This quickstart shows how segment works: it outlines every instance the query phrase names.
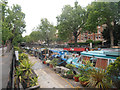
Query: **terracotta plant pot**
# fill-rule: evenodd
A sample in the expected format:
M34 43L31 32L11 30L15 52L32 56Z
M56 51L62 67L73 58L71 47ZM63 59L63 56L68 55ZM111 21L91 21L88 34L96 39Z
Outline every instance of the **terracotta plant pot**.
M79 82L79 77L74 77L75 81L78 82Z
M88 83L87 81L80 81L80 84L85 87Z
M44 61L44 64L46 64L46 61Z

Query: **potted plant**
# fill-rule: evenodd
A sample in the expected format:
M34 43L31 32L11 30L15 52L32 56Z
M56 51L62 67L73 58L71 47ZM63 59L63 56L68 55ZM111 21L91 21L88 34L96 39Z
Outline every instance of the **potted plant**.
M20 53L22 54L19 54L19 60L27 59L28 61L28 55L24 53Z
M73 68L75 68L75 65L71 64L68 64L65 66L71 70L67 71L67 78L72 79L73 79L74 73L73 72Z
M74 74L72 70L71 70L67 71L66 75L67 73L67 78L69 79L73 79Z
M49 66L50 60L48 60L46 61L47 65L48 66Z
M74 78L75 81L78 82L79 82L79 75L75 75Z
M89 83L87 85L88 87L93 88L101 88L106 89L115 87L114 86L114 84L112 82L111 77L109 77L109 76L106 72L105 70L101 69L93 69L93 70L90 74Z
M80 76L82 77L79 77L80 84L83 86L86 86L88 83L88 77L84 76Z
M41 63L46 64L46 60L45 59L41 61L43 62Z
M57 64L57 60L59 59L55 58L51 61L50 60L50 65L55 68Z

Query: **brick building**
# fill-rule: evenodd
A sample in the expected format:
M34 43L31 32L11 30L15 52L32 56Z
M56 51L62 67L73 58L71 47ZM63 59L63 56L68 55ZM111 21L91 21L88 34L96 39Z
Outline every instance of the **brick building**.
M87 31L83 33L81 33L78 37L77 42L85 42L90 39L94 41L103 41L104 43L104 40L102 34L103 31L106 26L105 24L101 26L97 26L97 29L96 33L91 33ZM72 36L71 40L68 41L68 43L74 43L74 36Z

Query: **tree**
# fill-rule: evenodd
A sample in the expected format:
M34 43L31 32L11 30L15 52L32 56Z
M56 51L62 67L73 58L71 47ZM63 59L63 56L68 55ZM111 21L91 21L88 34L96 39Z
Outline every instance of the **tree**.
M114 26L114 28L113 35L115 39L114 40L114 45L118 46L116 45L118 45L118 41L120 40L120 25L116 24L118 25ZM108 27L105 29L104 30L102 33L104 39L107 40L107 43L110 44L110 35L108 34L110 30L109 31Z
M9 8L7 5L8 2L6 0L2 0L2 4L1 2L2 8L2 12L1 10L2 14L2 36L3 46L7 41L8 45L7 51L8 51L12 48L12 44L15 44L15 38L19 37L20 36L21 38L22 33L26 30L24 29L25 27L25 20L24 22L25 14L21 11L21 7L18 5L13 5L13 7Z
M12 46L13 41L16 36L23 33L25 30L26 29L24 29L26 25L25 24L24 17L25 19L25 14L21 11L21 7L18 5L12 5L14 6L10 9L9 7L8 10L8 14L7 18L8 22L7 20L9 28L9 29L13 35L14 36L10 37L8 41L9 45L7 46ZM8 49L9 51L11 47L9 47Z
M46 18L42 19L41 20L41 24L37 27L40 33L41 38L39 39L43 41L44 41L49 45L50 42L54 40L55 36L56 29L55 28Z
M1 36L2 38L0 40L3 47L2 48L2 55L4 55L4 46L6 43L9 37L10 38L12 35L10 31L9 33L9 29L8 24L6 19L7 15L6 12L7 14L7 7L8 9L7 3L9 3L5 0L2 0L0 3L0 8L1 6L0 12L2 13L0 13L2 17L2 19L0 19L0 24L1 26L0 30Z
M30 35L32 41L35 42L39 40L40 40L41 36L41 35L40 31L32 31Z
M12 44L15 46L17 46L21 43L24 42L24 39L21 34L18 34L18 35L14 37Z
M31 35L28 35L24 37L24 41L27 43L31 43L32 41L31 37L29 36Z
M71 5L67 5L62 9L62 13L61 15L57 17L58 24L57 26L59 31L59 35L62 39L67 40L69 40L73 35L74 37L75 44L77 44L77 39L79 35L81 32L82 30L83 32L86 20L86 14L87 16L86 11L86 10L79 5L78 6L78 2L75 2L75 6L73 7L69 6Z
M114 26L118 23L119 19L119 8L120 10L118 3L119 2L92 2L90 6L89 4L87 7L87 12L89 13L88 16L87 23L86 27L88 27L87 31L88 30L95 32L97 30L97 26L100 25L106 24L109 29L109 30L111 45L112 47L114 44L114 40L113 31L115 30Z

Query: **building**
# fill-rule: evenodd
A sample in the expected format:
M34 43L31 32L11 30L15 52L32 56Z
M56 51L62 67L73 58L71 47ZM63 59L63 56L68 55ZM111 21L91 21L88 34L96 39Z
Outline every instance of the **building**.
M105 27L106 27L105 23L104 25L98 26L97 27L97 31L94 33L89 32L87 31L83 33L81 33L78 37L77 42L85 42L90 39L94 41L100 41L105 42L105 40L103 38L102 33ZM72 36L71 40L67 43L74 43L74 36Z

